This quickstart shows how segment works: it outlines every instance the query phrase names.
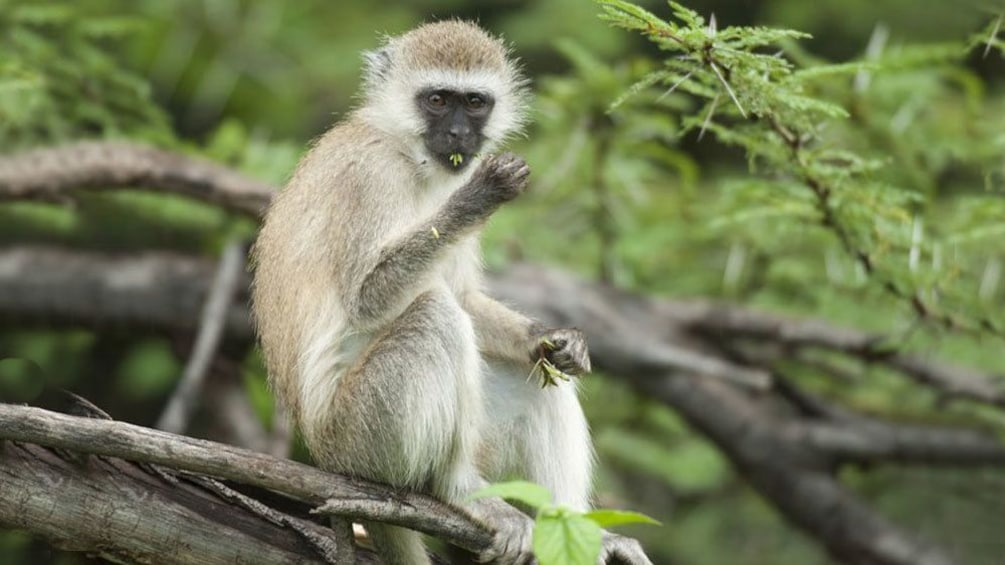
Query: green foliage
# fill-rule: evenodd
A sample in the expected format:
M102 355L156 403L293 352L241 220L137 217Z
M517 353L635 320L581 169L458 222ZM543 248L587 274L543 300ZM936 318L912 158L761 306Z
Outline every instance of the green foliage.
M166 342L150 340L138 344L130 350L118 367L116 384L121 393L134 400L162 397L172 389L182 370L181 364Z
M166 114L153 102L148 82L135 73L122 69L113 50L127 37L140 29L141 23L133 18L116 16L80 18L73 7L64 3L19 3L0 6L0 143L7 148L22 147L74 137L89 136L118 137L129 135L166 143L172 138Z
M786 45L809 36L797 31L756 27L730 27L722 30L683 5L671 2L673 18L666 20L623 0L602 0L603 18L619 27L639 33L672 56L639 84L658 85L688 93L702 108L684 117L681 135L696 131L699 139L709 131L721 142L741 148L746 153L750 169L766 178L744 184L714 221L717 227L784 216L828 231L860 271L876 286L911 308L918 317L949 329L1004 335L1002 315L989 311L974 288L988 265L986 250L973 254L955 253L947 260L943 251L963 235L946 230L925 229L927 215L942 212L945 202L931 193L931 188L914 184L890 167L882 147L851 138L848 120L865 120L874 107L885 103L886 89L868 87L874 73L886 73L895 89L897 80L920 71L959 64L965 50L962 44L940 44L891 50L868 61L837 65L805 61L802 69L786 53ZM915 125L922 104L910 100L944 96L947 75L928 75L929 89L918 89L918 76L910 76L912 93L906 106L899 97L892 129L933 127L922 120ZM977 144L953 142L956 161L964 161L987 176L1000 166L999 136L988 135ZM969 233L992 234L1000 231L1002 217L971 214L958 223ZM855 72L844 91L821 86ZM910 149L900 150L905 159L917 163ZM914 139L947 139L943 136L921 134ZM974 153L959 153L960 148L973 145ZM966 77L965 71L955 69L952 76Z
M583 516L595 523L602 528L607 528L621 525L632 524L641 524L660 525L660 523L648 516L637 512L620 510L604 509L587 512Z
M540 511L536 520L533 537L533 551L540 565L591 565L596 563L601 552L603 531L600 526L586 516L563 508L547 508Z
M543 172L536 180L532 196L535 207L560 210L555 221L548 223L552 230L539 249L551 256L579 257L597 257L596 271L601 278L625 283L631 282L631 272L622 262L618 248L626 244L623 233L635 223L640 210L650 204L654 195L650 187L659 179L674 174L690 185L697 179L697 169L692 159L671 145L678 126L669 114L682 106L679 98L653 95L634 84L652 68L642 60L614 66L602 61L580 44L570 40L558 40L554 48L572 65L568 75L544 77L540 82L535 116L538 132L528 149L531 161ZM611 111L611 102L632 87L637 93ZM562 243L567 239L585 236L589 238L583 246L572 248Z
M535 556L541 565L594 565L600 556L602 544L602 528L619 525L640 523L658 525L657 521L641 513L626 511L602 509L584 513L552 504L551 494L545 487L524 481L514 481L490 485L472 494L471 498L497 497L521 503L536 511L536 516L533 537L533 548Z
M535 509L551 505L551 493L543 486L524 481L511 481L513 482L498 483L487 486L479 490L471 496L471 500L488 497L496 497L519 502Z

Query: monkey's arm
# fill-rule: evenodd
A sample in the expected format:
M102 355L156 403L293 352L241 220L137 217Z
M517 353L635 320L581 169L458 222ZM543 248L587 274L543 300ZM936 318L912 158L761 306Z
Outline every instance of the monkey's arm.
M472 319L477 337L479 349L485 356L500 360L511 361L525 364L529 367L535 360L534 355L538 347L538 341L545 332L544 326L496 301L480 291L472 290L465 294L463 306Z
M449 197L446 203L429 219L410 229L403 235L382 247L376 255L372 264L363 268L363 277L350 283L358 290L347 293L350 298L349 310L359 319L368 320L379 319L406 297L406 291L428 275L445 250L483 223L501 204L514 198L523 191L526 186L529 169L523 160L513 154L503 154L486 159L468 182Z
M543 356L553 363L558 369L568 374L577 375L589 372L591 368L586 340L580 330L567 328L551 329L507 307L477 290L472 290L465 294L463 305L473 321L480 351L487 357L527 364L528 368ZM544 346L545 341L550 345Z

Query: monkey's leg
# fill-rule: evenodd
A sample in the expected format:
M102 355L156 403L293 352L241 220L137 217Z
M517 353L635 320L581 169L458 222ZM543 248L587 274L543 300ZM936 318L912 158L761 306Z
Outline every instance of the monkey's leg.
M521 364L489 361L485 390L486 413L491 415L484 438L485 444L480 455L484 470L492 481L516 477L541 484L552 492L555 503L578 510L588 510L591 485L593 454L587 423L577 397L575 382L564 382L541 389L539 378L530 378L530 370Z
M582 511L589 510L593 454L587 423L579 403L574 382L561 382L555 387L541 388L538 379L528 379L523 364L493 361L489 363L485 389L486 411L492 417L486 428L480 462L491 481L518 478L541 484L552 492L556 504ZM652 565L636 540L605 532L600 563L616 563L630 565Z
M474 459L482 418L480 363L471 322L446 287L421 294L371 344L338 382L327 421L321 425L305 427L305 434L317 434L308 438L322 467L410 489L429 492L454 502L468 495L478 482ZM418 534L409 530L373 523L366 525L387 565L421 565L429 562Z

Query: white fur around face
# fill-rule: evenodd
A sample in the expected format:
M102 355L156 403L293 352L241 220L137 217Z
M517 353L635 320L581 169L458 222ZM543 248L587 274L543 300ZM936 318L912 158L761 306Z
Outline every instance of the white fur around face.
M361 114L368 123L389 134L405 138L421 146L420 138L425 126L416 101L416 93L426 89L447 89L462 92L480 92L491 96L494 101L494 106L483 131L487 139L482 149L484 153L492 152L509 137L519 132L523 127L526 117L526 96L523 80L510 74L488 71L463 72L451 69L432 69L407 71L391 69L378 77L371 77L368 81L369 93L365 106L361 109Z

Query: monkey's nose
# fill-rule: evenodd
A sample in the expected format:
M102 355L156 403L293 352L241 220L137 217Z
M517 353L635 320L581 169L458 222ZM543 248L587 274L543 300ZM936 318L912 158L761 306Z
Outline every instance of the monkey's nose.
M471 132L470 128L463 126L453 126L448 130L448 134L451 139L456 139L462 137L468 136Z

